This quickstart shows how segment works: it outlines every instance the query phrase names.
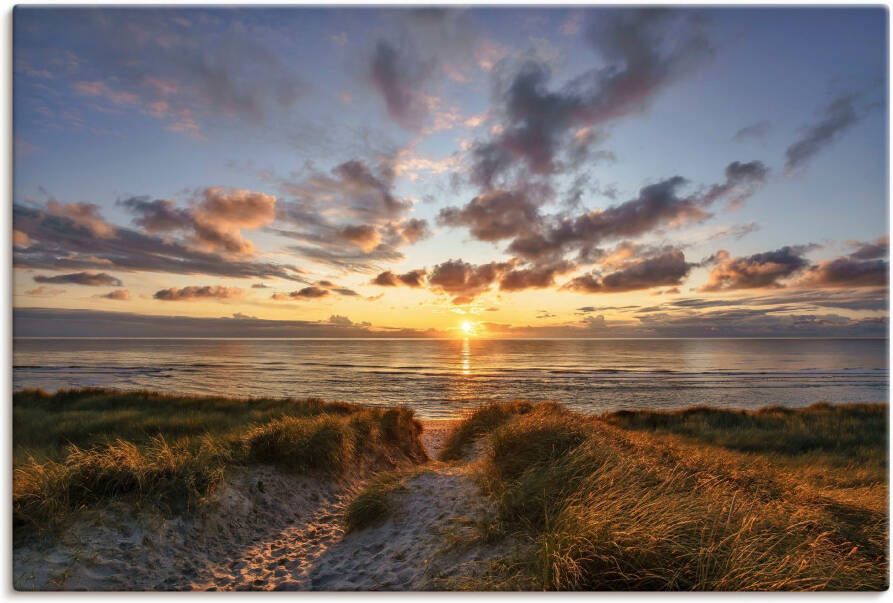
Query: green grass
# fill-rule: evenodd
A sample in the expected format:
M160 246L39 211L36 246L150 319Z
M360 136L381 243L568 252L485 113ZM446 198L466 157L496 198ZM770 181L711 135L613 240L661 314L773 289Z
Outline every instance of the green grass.
M697 409L680 413L617 413L601 418L583 416L549 404L510 416L491 432L480 479L496 501L499 529L536 543L516 577L517 584L553 590L876 590L888 587L886 445L886 408L882 406L820 407L793 411L774 409L753 413ZM873 465L854 481L848 474L854 470L854 459L871 459ZM796 444L782 441L789 433Z
M380 409L344 404L327 404L317 400L242 400L221 398L179 397L141 392L129 393L100 390L73 390L51 395L33 391L14 393L14 450L13 519L17 538L65 526L72 513L120 500L153 507L169 513L182 513L195 507L213 491L229 467L256 463L271 464L284 470L334 475L356 470L374 470L427 460L420 439L421 427L409 409Z

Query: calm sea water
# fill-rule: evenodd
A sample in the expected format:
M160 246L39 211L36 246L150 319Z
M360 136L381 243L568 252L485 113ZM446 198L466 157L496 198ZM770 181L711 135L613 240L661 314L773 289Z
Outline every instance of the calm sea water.
M751 408L774 404L797 406L818 402L888 401L887 340L728 340L706 339L656 340L299 340L46 339L18 339L14 341L14 388L39 387L50 390L66 387L101 386L237 396L310 396L380 405L403 404L415 408L420 416L430 418L455 415L458 411L489 400L552 399L589 412L631 408L675 408L698 404Z

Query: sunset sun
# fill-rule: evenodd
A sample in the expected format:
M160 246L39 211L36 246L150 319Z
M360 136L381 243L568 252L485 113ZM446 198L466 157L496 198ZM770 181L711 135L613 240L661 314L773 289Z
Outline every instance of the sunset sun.
M468 321L463 321L460 325L460 330L464 336L470 336L474 334L475 330L475 326L472 322Z

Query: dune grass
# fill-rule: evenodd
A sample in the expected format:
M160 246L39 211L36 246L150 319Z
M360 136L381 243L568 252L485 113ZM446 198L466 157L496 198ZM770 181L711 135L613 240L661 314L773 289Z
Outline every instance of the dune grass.
M510 416L492 431L480 478L498 506L495 521L501 531L535 540L535 552L515 566L515 585L535 584L541 589L565 590L880 590L888 585L886 450L885 433L886 410L883 406L821 407L793 411L774 409L753 413L699 409L685 413L617 413L602 418L586 417L554 405L543 405L514 414L509 406L482 412ZM869 458L875 466L853 483L847 476L856 461ZM799 469L818 459L827 478L821 484ZM795 444L782 441L790 429Z
M50 395L33 391L15 393L13 516L17 538L65 526L72 513L120 500L147 505L171 514L191 510L216 488L228 467L256 463L271 464L288 471L342 474L351 470L392 468L402 463L425 461L426 457L419 436L422 428L409 409L379 409L343 404L327 404L317 400L241 400L221 398L177 397L142 392L128 393L105 390L79 390ZM26 422L37 415L44 432ZM121 418L131 415L133 422Z
M379 524L389 516L393 510L392 495L403 488L407 475L402 472L393 471L383 473L378 475L363 487L347 506L345 514L345 526L348 533L358 531Z
M467 453L469 448L479 437L492 431L515 415L523 414L532 410L534 405L528 402L516 401L517 402L497 403L484 405L476 409L454 428L447 437L441 456L441 461L457 460Z
M120 391L96 388L60 390L51 395L41 390L21 390L13 394L13 434L16 459L21 460L28 456L39 458L60 458L70 445L85 447L111 443L118 439L147 444L154 436L163 435L170 440L208 434L218 437L241 434L247 425L264 423L283 416L308 417L321 414L342 415L353 413L357 407L342 403L327 403L317 398L295 399L254 398L249 400L218 396L173 395L147 391Z

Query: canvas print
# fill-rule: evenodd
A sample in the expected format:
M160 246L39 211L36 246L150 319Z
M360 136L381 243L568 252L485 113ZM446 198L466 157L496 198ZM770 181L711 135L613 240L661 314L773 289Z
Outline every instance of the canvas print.
M880 591L889 587L888 390L888 10L881 6L569 6L417 6L306 6L19 6L13 11L12 362L12 583L19 591Z

